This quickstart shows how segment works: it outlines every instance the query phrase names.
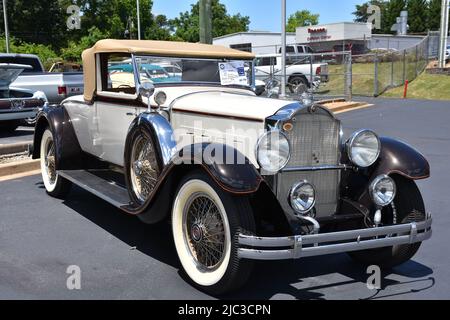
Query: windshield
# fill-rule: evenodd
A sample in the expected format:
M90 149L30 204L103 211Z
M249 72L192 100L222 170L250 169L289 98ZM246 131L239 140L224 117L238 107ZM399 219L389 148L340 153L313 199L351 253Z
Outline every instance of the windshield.
M136 60L137 66L140 72L140 83L150 81L156 85L161 84L178 84L201 83L217 84L226 86L230 85L247 86L252 86L252 61L215 59L203 59L155 57L145 56L136 56Z

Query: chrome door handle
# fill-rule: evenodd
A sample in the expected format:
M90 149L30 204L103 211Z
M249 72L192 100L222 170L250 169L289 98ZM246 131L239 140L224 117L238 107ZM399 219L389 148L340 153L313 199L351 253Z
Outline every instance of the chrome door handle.
M128 116L136 116L136 113L129 112L125 114Z

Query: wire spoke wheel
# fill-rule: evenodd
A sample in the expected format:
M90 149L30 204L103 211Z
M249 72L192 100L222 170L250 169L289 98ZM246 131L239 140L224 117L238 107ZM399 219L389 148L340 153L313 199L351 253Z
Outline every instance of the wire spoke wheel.
M50 129L46 129L43 134L41 138L40 151L40 165L43 183L48 194L54 197L63 198L67 195L71 188L71 183L67 180L59 176L57 169L56 163L57 145Z
M133 191L140 202L145 202L150 196L156 185L159 174L159 169L153 144L150 138L144 135L140 135L134 140L131 153L131 175L130 173Z
M192 195L186 204L183 214L183 219L185 228L184 233L185 241L189 249L190 254L200 269L204 271L213 271L220 265L223 260L225 252L225 238L226 238L223 213L209 196L203 193L197 193Z
M46 148L45 157L45 167L50 184L54 184L56 180L56 176L55 155L55 148L54 143L52 139L48 139L46 142L45 150Z

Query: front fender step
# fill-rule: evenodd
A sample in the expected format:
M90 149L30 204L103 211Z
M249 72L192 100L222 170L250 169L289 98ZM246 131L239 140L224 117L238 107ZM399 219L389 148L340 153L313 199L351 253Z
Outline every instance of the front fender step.
M69 181L102 199L114 206L120 208L129 205L131 201L127 189L117 184L116 182L107 180L85 170L59 170L58 174Z

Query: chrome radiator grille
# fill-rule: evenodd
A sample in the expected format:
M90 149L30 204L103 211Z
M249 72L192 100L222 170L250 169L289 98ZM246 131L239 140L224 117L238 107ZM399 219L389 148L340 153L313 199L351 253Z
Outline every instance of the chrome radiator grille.
M331 165L336 165L339 161L339 154L338 149L340 125L339 120L333 119L330 115L320 112L315 113L304 113L292 118L293 130L287 135L291 143L291 159L287 166L288 167Z
M333 165L339 165L339 142L340 122L320 108L317 112L313 113L306 112L297 115L289 121L293 124L293 129L287 135L291 143L291 158L286 168L287 169L306 167L315 167ZM316 213L317 217L328 216L335 213L338 200L338 190L340 179L340 170L332 170L310 171L302 171L284 172L278 175L277 192L278 198L284 210L293 211L288 202L288 195L293 185L303 180L307 180L315 186L316 190Z

